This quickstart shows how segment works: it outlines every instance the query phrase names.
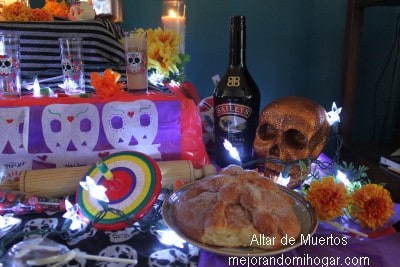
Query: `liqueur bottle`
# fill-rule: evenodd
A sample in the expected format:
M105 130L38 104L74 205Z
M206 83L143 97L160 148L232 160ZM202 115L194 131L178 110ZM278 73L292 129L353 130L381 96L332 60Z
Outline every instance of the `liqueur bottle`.
M252 159L252 146L256 131L259 116L260 96L260 92L258 87L248 71L245 60L246 46L246 22L244 16L231 16L230 21L230 40L229 65L226 72L214 91L213 95L214 107L214 123L215 145L215 161L220 167L224 167L230 164L242 164L247 162Z

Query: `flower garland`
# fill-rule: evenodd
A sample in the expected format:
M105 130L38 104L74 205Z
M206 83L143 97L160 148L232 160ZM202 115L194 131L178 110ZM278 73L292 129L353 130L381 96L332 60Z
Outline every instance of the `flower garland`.
M47 11L54 16L56 16L64 18L68 18L69 9L69 5L67 4L65 0L58 1L56 0L46 0L43 9Z
M55 0L46 0L45 5L41 8L31 9L23 3L19 2L15 2L11 4L4 6L2 15L6 21L22 21L26 22L33 21L38 21L49 22L54 21L54 16L66 18L68 17L69 7L65 0L62 0L59 2Z
M4 6L2 14L6 21L29 21L31 16L31 11L29 7L28 7L24 4L20 2L15 2L11 4Z
M375 184L368 181L363 181L356 179L351 182L344 182L335 176L325 176L319 179L314 177L308 186L303 184L303 190L306 199L316 211L319 218L325 221L331 221L342 215L346 215L358 222L363 227L375 230L385 225L385 224L394 213L394 204L391 198L389 191L381 185ZM365 177L365 173L360 173L358 177ZM350 164L350 170L354 171L354 167ZM362 172L367 169L361 168Z
M54 21L54 17L51 13L44 9L37 8L35 9L31 9L31 15L29 21L36 21L38 22L43 21L41 22L47 21L49 22Z

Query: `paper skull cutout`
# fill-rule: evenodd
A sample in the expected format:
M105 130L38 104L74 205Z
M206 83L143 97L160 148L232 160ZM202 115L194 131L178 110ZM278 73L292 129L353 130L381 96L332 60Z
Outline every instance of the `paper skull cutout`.
M277 158L285 162L307 159L308 158L316 159L326 145L330 132L330 127L325 109L318 104L306 98L291 96L279 98L273 101L264 108L260 116L253 147L257 158ZM301 169L298 164L290 165L289 174L291 178L288 187L298 187L301 183ZM264 166L264 174L267 176L277 176L284 171L284 165L276 163L266 162Z

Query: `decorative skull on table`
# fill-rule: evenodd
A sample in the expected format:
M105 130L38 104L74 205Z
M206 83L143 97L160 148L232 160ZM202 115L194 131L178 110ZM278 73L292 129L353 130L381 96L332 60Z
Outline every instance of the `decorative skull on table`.
M278 159L284 162L309 159L316 159L322 151L326 144L330 133L330 127L325 109L318 104L306 98L293 96L279 98L273 101L264 108L260 116L253 147L257 158L265 158ZM264 174L268 177L278 176L284 171L285 165L278 162L277 163L267 161L264 166ZM301 184L301 177L303 174L299 164L291 165L288 173L291 179L288 187L294 188Z
M8 76L11 72L12 67L13 63L13 59L5 56L0 56L0 75L4 77Z

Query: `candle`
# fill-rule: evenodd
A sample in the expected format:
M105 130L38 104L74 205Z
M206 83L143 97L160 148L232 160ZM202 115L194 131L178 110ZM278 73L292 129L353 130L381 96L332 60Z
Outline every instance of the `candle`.
M40 97L41 95L39 82L37 78L35 78L33 86L33 96L36 97Z
M183 32L184 34L185 28L186 18L182 16L178 16L174 10L170 10L168 16L162 16L161 20L164 28L166 30L176 30L181 36Z
M184 1L172 1L164 0L163 13L161 20L164 30L175 30L180 36L180 51L183 55L185 52L185 31L186 19L185 15L186 7Z
M4 40L0 40L0 56L5 56L5 49Z

